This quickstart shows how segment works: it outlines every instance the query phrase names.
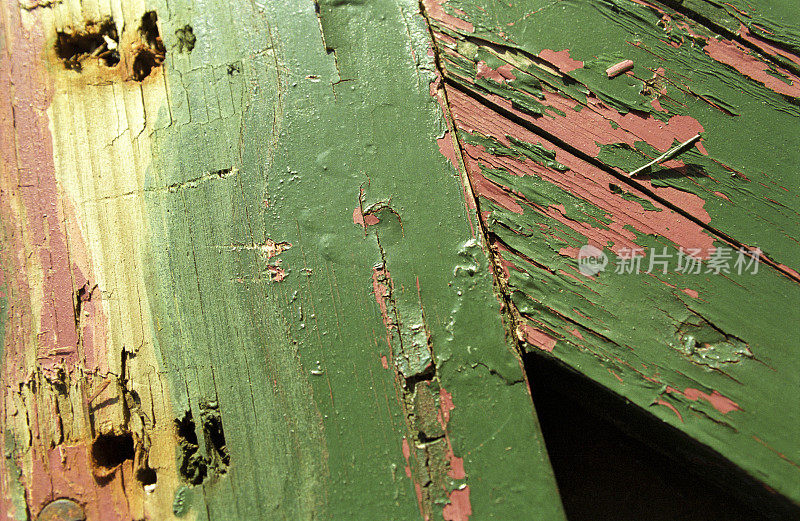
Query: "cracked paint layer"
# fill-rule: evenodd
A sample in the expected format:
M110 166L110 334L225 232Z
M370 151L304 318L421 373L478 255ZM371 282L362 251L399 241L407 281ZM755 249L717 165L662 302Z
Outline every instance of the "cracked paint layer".
M473 25L470 32L432 11L432 27L455 133L510 317L522 348L558 359L722 454L790 503L799 504L796 463L800 456L789 432L800 427L800 417L768 396L797 394L797 359L792 354L798 327L797 308L787 303L800 299L797 185L798 146L796 142L798 41L785 24L797 16L781 8L772 14L759 3L694 1L674 8L642 0L574 1L551 8L546 1L502 6L480 0L450 0L447 5ZM714 273L706 268L719 251L757 248L764 254L756 274ZM659 257L676 257L695 250L703 271L693 274L657 269ZM631 180L628 174L699 133L700 141L690 150ZM581 246L592 247L610 262L602 272L587 275L577 268ZM640 274L614 273L617 257L633 250L642 265ZM572 29L575 20L592 20L578 35ZM770 438L770 450L754 440Z
M463 520L494 516L508 520L534 500L545 519L564 520L554 481L523 382L522 371L499 314L487 258L476 241L474 200L458 177L460 159L451 122L442 114L429 26L418 2L307 1L291 3L211 2L200 13L191 2L124 2L107 5L85 0L77 4L8 1L1 6L6 37L0 76L8 94L1 107L3 257L0 274L5 394L0 408L6 457L0 461L0 511L22 520L36 515L55 497L73 498L91 519L258 519L268 514L293 519L353 519L367 512L374 517ZM463 13L440 1L429 6L468 32ZM481 69L486 81L515 81L510 65ZM455 225L441 216L460 216Z

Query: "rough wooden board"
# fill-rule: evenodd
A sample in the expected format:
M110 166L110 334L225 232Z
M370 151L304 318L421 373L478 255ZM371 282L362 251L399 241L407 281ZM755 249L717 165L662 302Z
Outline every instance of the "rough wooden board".
M530 348L561 361L710 447L776 492L800 504L800 451L795 434L800 426L797 344L800 294L797 185L800 154L797 132L800 81L793 68L791 25L796 15L749 4L746 10L759 20L780 20L785 33L774 32L771 43L747 42L746 33L717 35L702 16L687 17L664 6L631 0L499 3L476 0L430 1L425 4L435 23L438 52L465 161L515 316L520 340ZM581 275L576 259L580 247L591 243L613 258L627 248L663 249L675 260L679 248L702 248L706 258L713 248L761 248L764 254L757 274L709 274L707 258L699 275L671 273ZM627 178L630 171L701 131L702 145L640 178ZM608 79L607 67L630 58L635 64L631 73Z
M2 423L7 457L0 462L3 518L27 519L56 497L71 497L83 505L89 519L469 519L563 519L563 514L517 356L507 341L474 214L464 203L462 180L444 152L452 148L437 95L429 32L415 1L299 2L40 3L9 0L3 4L2 113L3 330L4 336ZM112 16L120 46L120 65L107 68L95 59L83 60L81 71L67 70L53 49L57 34ZM89 455L94 435L114 432L135 443L135 456L104 470ZM139 81L142 49L156 56L160 51L140 28L148 11L156 12L166 58ZM153 469L159 481L146 487L139 471Z

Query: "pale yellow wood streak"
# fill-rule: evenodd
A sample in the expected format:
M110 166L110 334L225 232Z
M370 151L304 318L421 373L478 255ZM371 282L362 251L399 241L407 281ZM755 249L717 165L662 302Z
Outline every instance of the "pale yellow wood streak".
M151 138L159 109L166 105L166 82L159 66L142 82L132 80L130 47L137 44L140 19L147 9L143 1L110 0L84 1L71 0L58 3L42 14L54 42L56 31L84 25L86 20L98 20L111 15L120 34L121 63L111 70L94 60L86 60L80 73L65 69L51 50L49 60L54 89L49 114L56 175L62 205L63 221L72 260L85 272L101 305L100 323L93 324L93 343L106 357L96 365L107 368L107 374L87 375L85 387L72 401L88 400L108 381L112 382L93 399L93 433L131 431L146 452L148 465L157 471L157 484L146 488L136 480L124 483L132 515L150 519L171 518L174 493L180 486L176 467L174 426L166 377L161 372L152 340L153 320L150 314L144 282L143 253L149 233L144 208L145 173L151 160ZM65 430L67 439L86 439L88 420L83 414L74 414ZM132 413L126 418L122 411L125 400ZM131 390L138 394L140 405L131 402ZM81 411L81 403L73 403L72 411ZM126 365L122 367L123 351L128 353ZM76 289L86 281L74 281ZM134 469L143 462L135 461Z

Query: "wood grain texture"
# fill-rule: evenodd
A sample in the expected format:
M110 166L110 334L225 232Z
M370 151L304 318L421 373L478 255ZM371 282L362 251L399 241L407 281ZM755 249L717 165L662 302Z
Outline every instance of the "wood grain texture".
M433 22L449 106L459 131L458 140L522 345L559 360L715 451L795 506L800 500L800 451L794 435L800 424L797 346L800 293L797 184L800 153L797 133L800 80L796 74L795 15L765 2L746 5L684 2L675 10L660 3L627 0L501 3L473 0L425 1ZM627 174L700 132L702 141L692 150L632 180ZM580 247L590 245L613 262L600 274L581 274L577 258ZM697 248L703 260L699 273L675 272L677 255ZM758 272L733 270L739 249L762 251ZM637 248L641 273L615 273L613 259ZM713 267L716 250L732 253L729 273ZM610 78L606 70L628 59L635 64L629 72ZM650 264L658 253L674 259L668 272Z
M21 2L9 0L2 5L2 147L3 399L0 403L5 456L0 462L0 514L8 519L34 519L53 498L72 498L91 519L529 519L564 519L515 346L507 337L474 210L465 204L463 180L455 166L426 23L413 1L347 2Z

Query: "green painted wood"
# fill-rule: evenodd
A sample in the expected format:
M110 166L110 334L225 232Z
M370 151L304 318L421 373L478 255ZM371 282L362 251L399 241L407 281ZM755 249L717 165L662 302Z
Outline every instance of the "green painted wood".
M797 338L800 331L800 252L797 186L800 149L797 132L800 89L794 44L797 16L786 4L685 2L673 9L658 3L627 0L499 3L476 0L427 1L434 23L438 51L466 165L522 343L530 350L560 361L698 441L795 506L800 502L800 453L795 434L800 426ZM627 174L700 132L701 145L633 180ZM610 264L600 274L581 274L577 258L581 247L591 245L604 253ZM701 249L700 273L677 272L680 250ZM640 248L641 273L615 273L619 256ZM737 250L762 249L758 271L736 268ZM717 248L730 254L729 272L717 273L712 256ZM627 59L635 64L630 72L610 78L605 70ZM661 264L649 265L660 253L672 259L665 274ZM753 39L739 24L762 36Z
M150 218L151 309L159 324L155 334L179 420L190 410L201 438L200 417L220 415L231 463L209 465L207 477L176 491L176 515L192 513L198 519L416 519L541 519L561 519L561 508L518 359L507 342L480 239L472 235L458 174L435 143L448 127L429 85L435 80L429 32L414 1L322 2L295 2L173 2L155 5L169 54L164 66L170 101L161 110L147 186L146 211ZM176 51L176 31L189 23L198 39L191 53Z
M20 2L8 0L0 6L4 38L0 56L0 137L0 222L2 226L0 330L4 333L0 417L5 458L0 459L0 518L46 518L61 509L95 520L159 519L204 520L418 519L454 521L493 519L565 519L510 325L504 320L478 218L457 160L428 24L413 0L202 1Z

